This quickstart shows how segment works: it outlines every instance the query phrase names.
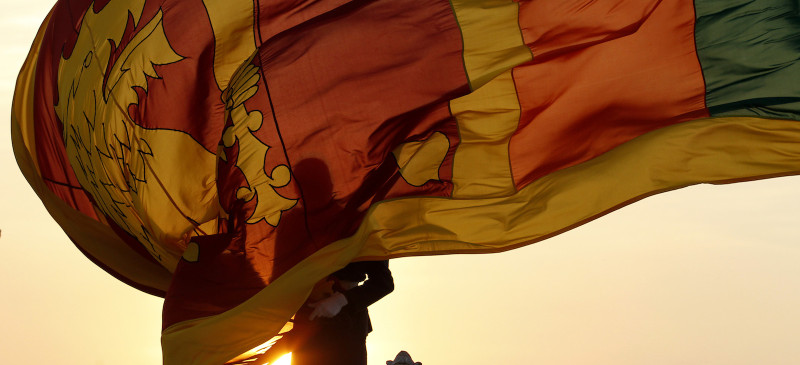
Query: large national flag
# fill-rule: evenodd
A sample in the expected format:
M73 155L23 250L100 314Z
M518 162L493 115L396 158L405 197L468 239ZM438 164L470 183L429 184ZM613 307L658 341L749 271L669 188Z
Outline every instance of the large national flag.
M279 335L318 280L352 261L423 255L500 252L540 241L650 195L699 183L724 183L800 173L800 4L795 0L462 0L440 1L384 0L74 0L58 1L40 29L18 79L12 114L12 138L19 167L56 221L85 255L117 278L145 292L165 297L162 341L165 364L221 364Z

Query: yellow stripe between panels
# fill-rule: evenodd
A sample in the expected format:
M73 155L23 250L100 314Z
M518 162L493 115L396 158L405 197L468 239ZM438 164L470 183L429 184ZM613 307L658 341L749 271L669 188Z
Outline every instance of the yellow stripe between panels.
M460 137L460 141L455 153L453 163L453 198L463 198L507 196L516 192L510 169L508 144L512 135L517 128L520 116L520 108L512 75L510 70L503 73L479 89L465 96L450 102L451 112L457 121Z
M469 79L471 89L474 90L482 86L501 73L515 66L526 62L532 59L531 50L524 44L519 26L518 18L519 6L516 2L508 0L451 0L451 4L456 15L461 30L464 48L463 53L464 63Z
M453 169L453 197L462 198L507 196L515 192L508 154L508 143L519 122L520 108L511 71L512 67L531 60L532 56L530 50L523 42L518 20L519 4L509 0L452 0L451 4L456 15L462 33L464 63L473 93L450 102L450 109L458 124L460 136L460 141L454 156Z

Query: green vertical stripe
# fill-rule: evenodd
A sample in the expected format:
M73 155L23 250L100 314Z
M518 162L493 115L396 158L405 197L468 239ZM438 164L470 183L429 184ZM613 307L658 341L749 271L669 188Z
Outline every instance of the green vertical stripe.
M800 3L796 0L695 0L696 14L696 46L706 81L707 105L712 116L758 116L800 120L800 20Z

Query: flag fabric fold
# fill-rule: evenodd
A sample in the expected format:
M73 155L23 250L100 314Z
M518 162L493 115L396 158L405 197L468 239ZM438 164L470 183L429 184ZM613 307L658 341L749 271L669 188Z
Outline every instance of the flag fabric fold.
M650 195L700 183L728 183L800 173L800 31L800 7L792 0L556 1L457 0L421 3L409 0L293 1L86 0L56 3L39 32L18 79L12 110L12 138L19 167L56 221L85 255L117 278L145 292L165 297L162 343L165 364L221 364L280 336L317 281L352 261L426 255L499 252L541 241Z

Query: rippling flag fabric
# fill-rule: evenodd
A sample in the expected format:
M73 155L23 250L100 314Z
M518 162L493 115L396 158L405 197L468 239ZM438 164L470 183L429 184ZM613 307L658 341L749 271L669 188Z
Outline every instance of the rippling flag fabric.
M540 241L649 195L699 183L724 183L793 174L800 172L800 4L793 0L562 0L556 1L262 0L59 0L42 26L18 79L12 114L12 138L19 167L56 221L85 255L115 277L145 292L165 297L162 339L165 364L221 364L281 333L317 281L351 261L453 253L481 253L503 251Z

